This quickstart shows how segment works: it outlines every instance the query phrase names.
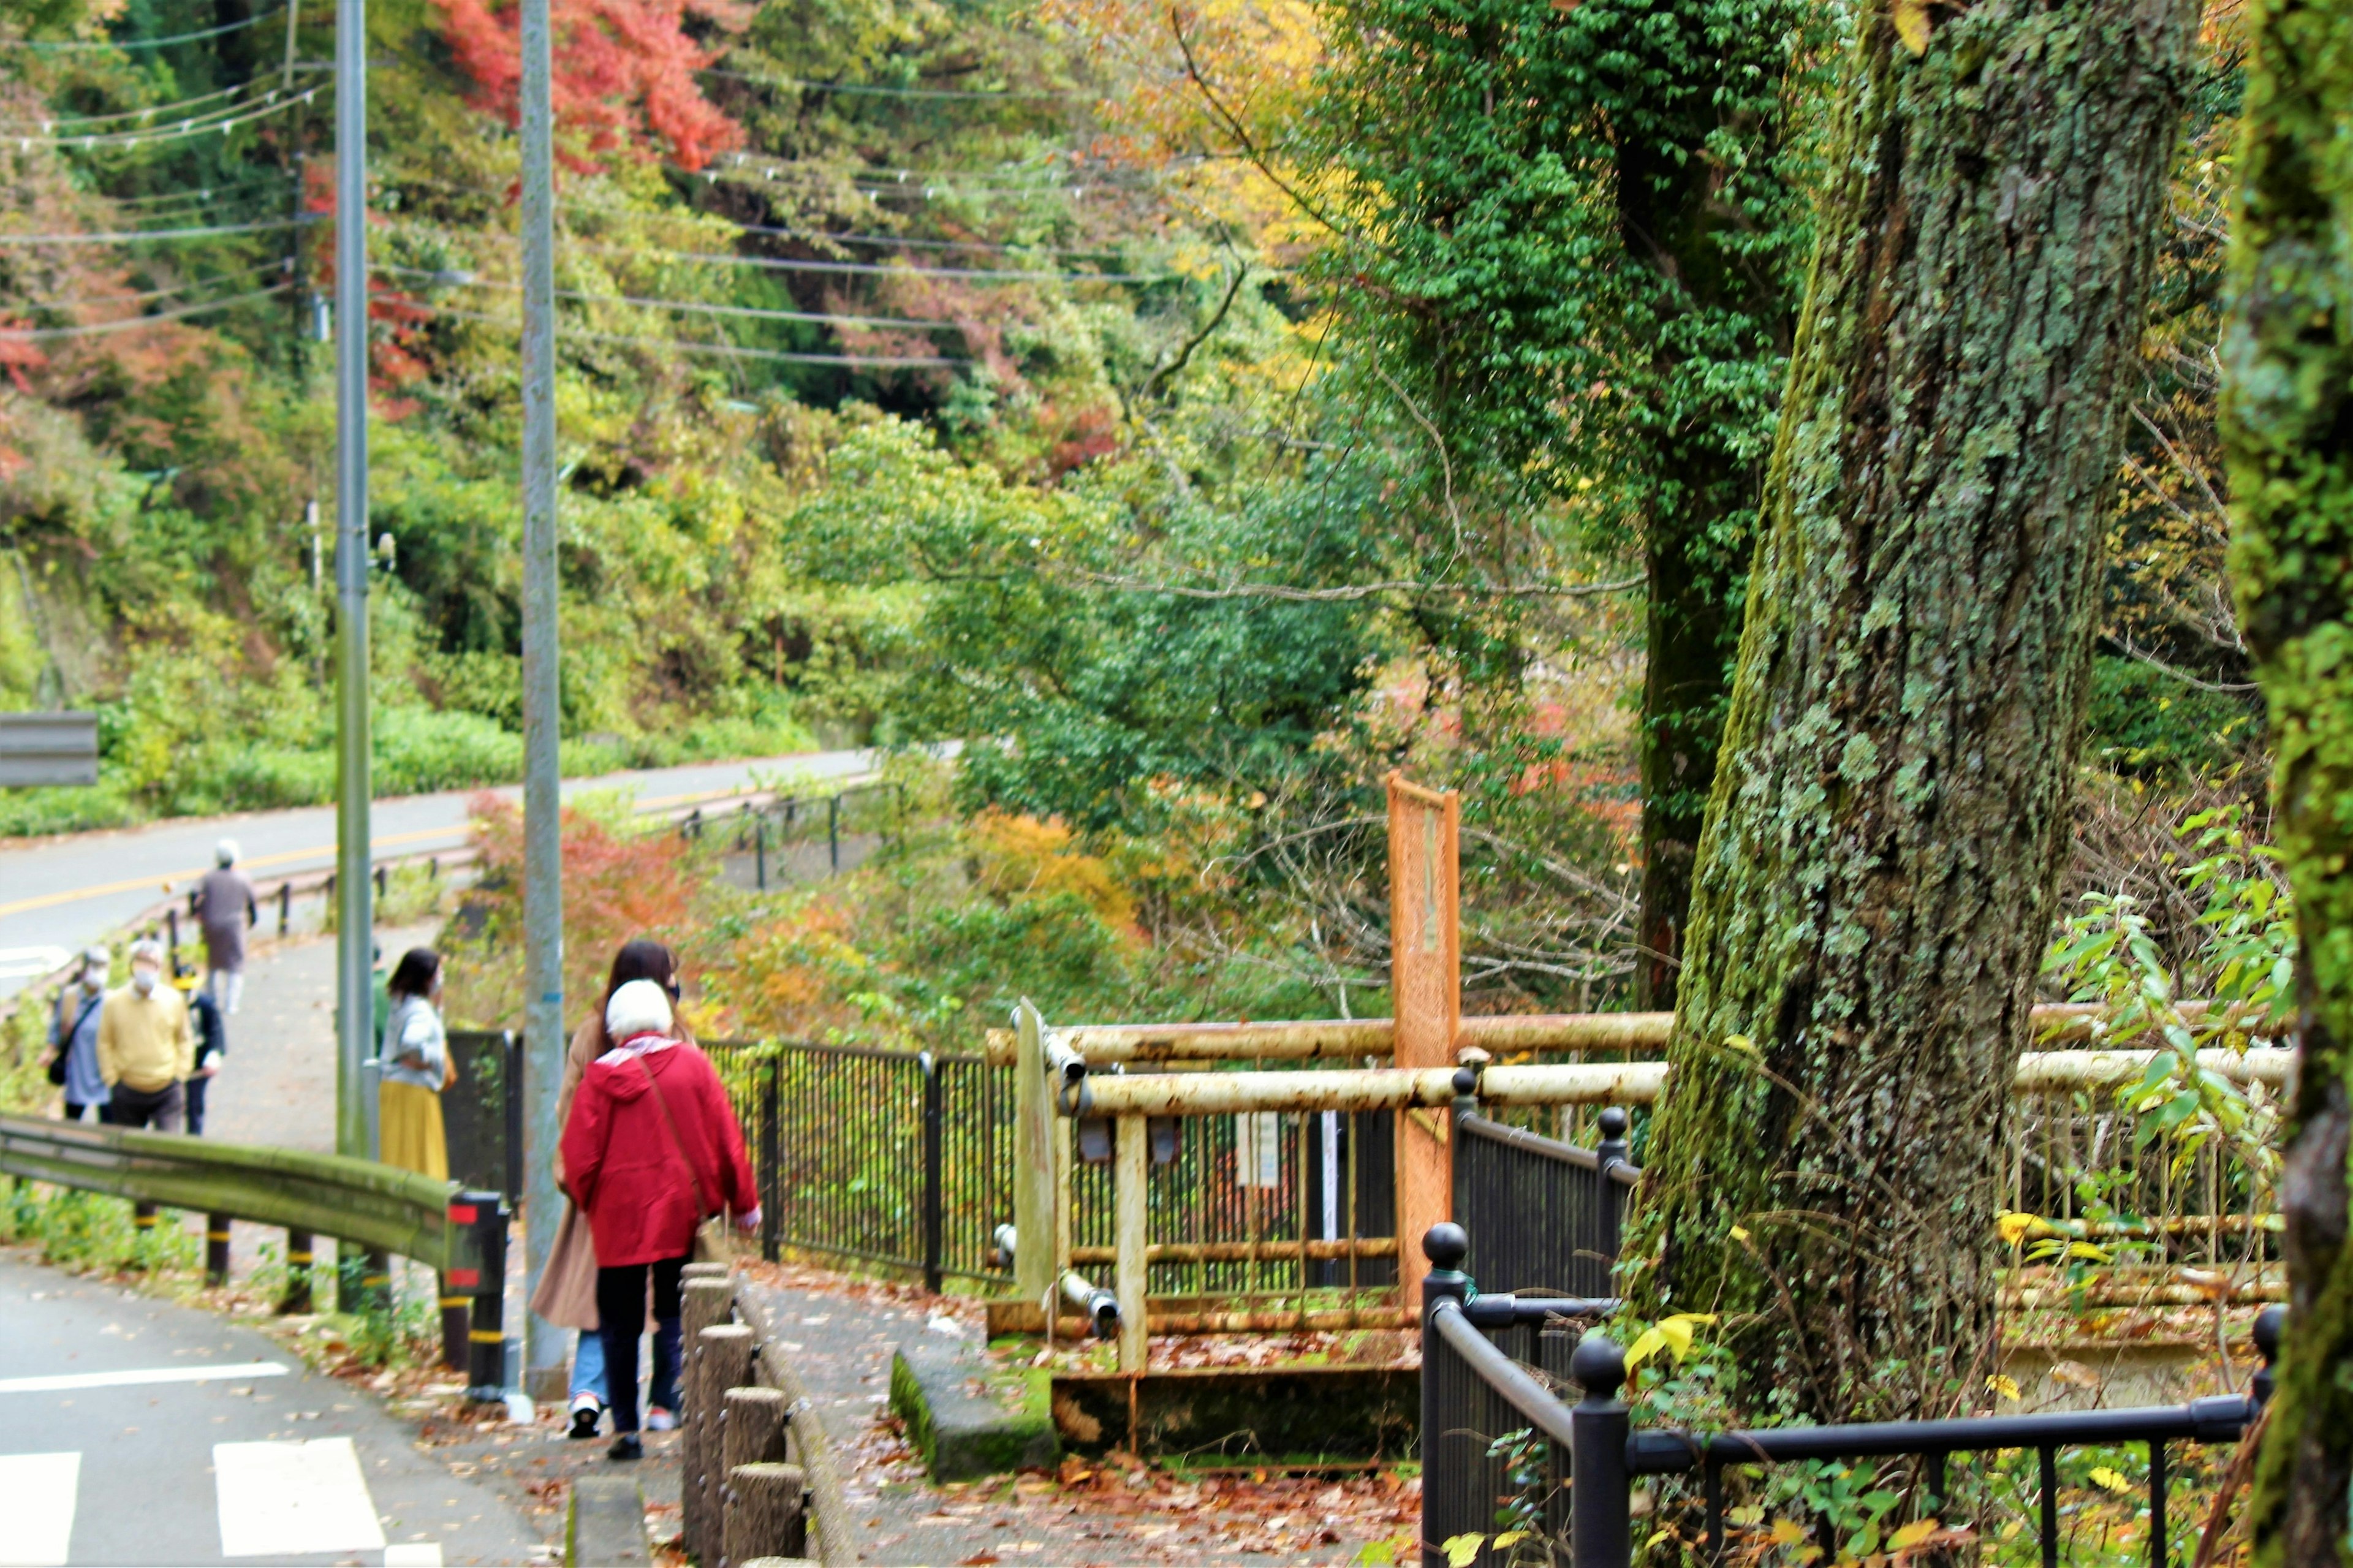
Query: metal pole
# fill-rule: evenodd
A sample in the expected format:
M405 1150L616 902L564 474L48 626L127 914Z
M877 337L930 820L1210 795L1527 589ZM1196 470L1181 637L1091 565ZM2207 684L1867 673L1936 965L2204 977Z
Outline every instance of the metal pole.
M936 1295L943 1288L944 1134L943 1089L938 1060L929 1050L921 1053L923 1173L923 1267L925 1289Z
M530 1098L525 1157L525 1262L528 1285L534 1289L552 1250L562 1212L551 1162L560 1133L555 1112L565 1058L559 767L559 678L553 253L552 66L549 0L522 0L521 14L522 241L523 323L522 351L523 533L522 563L523 714L525 742L525 1089ZM525 1322L524 1391L537 1399L561 1398L571 1335L533 1313Z
M338 689L338 1045L337 1152L348 1156L373 1157L367 1064L375 1055L372 970L373 890L368 874L371 827L367 517L368 266L366 253L366 48L364 0L336 0L336 280Z

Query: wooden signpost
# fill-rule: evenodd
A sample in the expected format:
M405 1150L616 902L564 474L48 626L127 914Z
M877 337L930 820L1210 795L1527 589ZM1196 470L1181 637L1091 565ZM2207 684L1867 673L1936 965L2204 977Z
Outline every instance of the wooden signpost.
M1453 1067L1461 1020L1459 883L1459 794L1427 791L1393 772L1387 777L1392 915L1391 988L1394 1026L1394 1064L1401 1068ZM1415 1303L1428 1264L1418 1247L1403 1243L1451 1216L1448 1111L1415 1107L1398 1111L1396 1142L1398 1261L1404 1300Z

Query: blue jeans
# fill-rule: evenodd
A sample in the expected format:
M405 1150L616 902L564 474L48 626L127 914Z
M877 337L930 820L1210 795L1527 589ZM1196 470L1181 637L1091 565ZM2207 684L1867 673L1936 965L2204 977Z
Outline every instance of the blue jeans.
M607 1383L605 1351L601 1334L595 1331L583 1331L578 1334L570 1387L570 1397L576 1398L584 1394L593 1395L601 1404L609 1404Z

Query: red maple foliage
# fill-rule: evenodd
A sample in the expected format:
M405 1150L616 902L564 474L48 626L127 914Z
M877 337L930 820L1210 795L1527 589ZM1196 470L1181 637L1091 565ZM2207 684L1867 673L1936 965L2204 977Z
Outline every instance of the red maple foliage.
M573 138L557 154L581 173L594 171L596 155L617 151L635 157L649 155L642 142L658 141L673 161L698 170L717 152L740 141L738 125L702 96L693 74L716 57L687 36L682 25L690 10L731 31L748 26L751 8L733 0L551 0L554 32L554 103L558 127ZM513 122L520 117L520 12L509 0L434 0L443 14L447 41L475 86L477 102Z
M567 994L575 997L601 995L607 967L618 944L640 935L675 942L683 934L689 914L683 843L674 833L635 833L566 806L561 815L565 974ZM519 804L486 791L469 802L483 873L475 896L486 908L491 942L519 965L522 911L523 818Z

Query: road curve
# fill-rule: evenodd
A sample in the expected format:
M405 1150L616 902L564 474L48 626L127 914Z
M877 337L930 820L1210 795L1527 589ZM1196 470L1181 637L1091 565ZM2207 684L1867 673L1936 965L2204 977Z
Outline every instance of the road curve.
M337 812L329 805L202 818L178 818L134 828L65 836L0 848L0 999L11 995L48 966L5 960L27 949L73 949L100 940L164 897L165 882L183 883L211 868L216 842L230 837L241 846L241 866L259 879L323 871L333 865ZM874 753L850 750L643 770L564 781L564 795L614 790L634 793L643 807L748 788L754 776L820 782L867 769ZM372 812L372 843L376 856L405 856L457 847L466 840L468 803L479 790L376 800ZM495 790L495 794L519 799L520 784Z

